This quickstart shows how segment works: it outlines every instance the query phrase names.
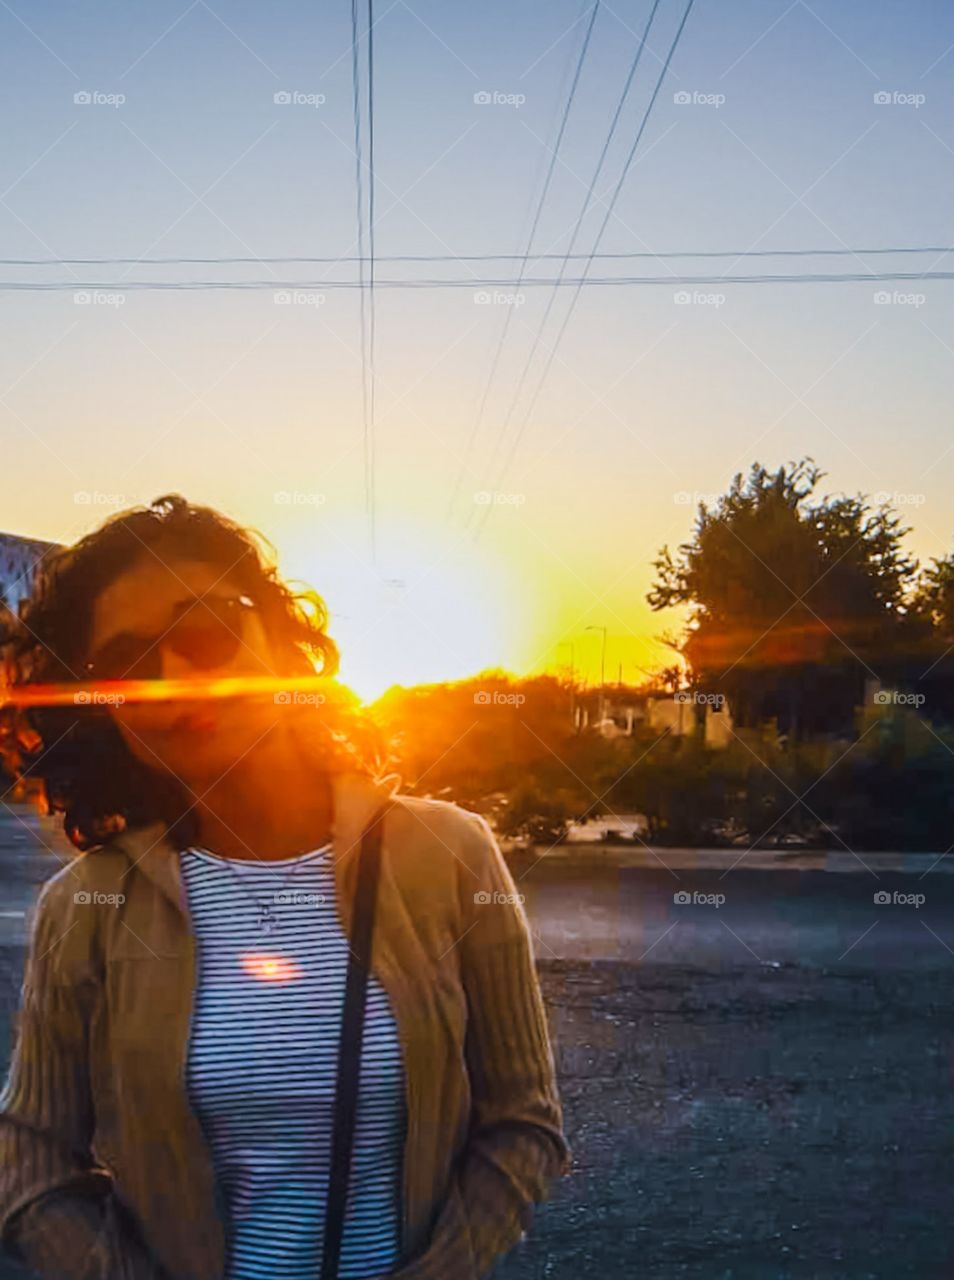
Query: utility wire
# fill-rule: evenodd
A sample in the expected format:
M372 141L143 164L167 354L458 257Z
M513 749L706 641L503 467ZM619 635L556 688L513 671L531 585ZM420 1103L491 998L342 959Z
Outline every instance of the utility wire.
M375 414L375 361L376 327L375 290L375 151L374 90L374 23L373 0L368 0L367 8L368 22L367 88L368 100L368 249L369 253L368 274L368 303L369 317L368 340L369 362L369 438L370 534L372 563L377 564L376 520Z
M378 535L376 531L376 485L375 462L375 386L374 369L375 323L374 291L375 279L374 242L374 24L374 0L368 0L368 257L368 309L369 313L368 338L369 389L368 396L370 409L369 416L371 506L371 561L378 564Z
M927 254L942 255L954 253L954 246L880 246L859 248L814 248L739 250L679 250L594 253L538 253L531 256L531 262L574 260L610 261L717 258L809 257L813 256L850 257L903 254ZM356 256L296 257L180 257L158 258L48 258L42 259L0 258L0 266L31 267L84 265L289 265L299 263L307 265L364 264L370 259L360 254ZM376 264L523 261L529 257L526 253L411 255L375 255Z
M687 0L686 6L629 152L605 213L592 249L593 255L598 250L633 162L663 83L693 7L695 0ZM531 416L578 301L592 261L592 256L584 266L583 273L571 298L570 303L555 341L551 347L542 374L520 426L514 435L507 455L493 487L497 487L511 462ZM476 537L485 525L492 505L488 504L477 528Z
M555 288L665 286L691 285L859 283L941 281L954 279L954 271L898 271L860 272L817 272L797 274L688 275L669 274L662 276L590 276L534 278L524 280L522 288ZM239 281L125 281L120 282L36 281L0 281L0 292L70 292L80 295L93 292L114 293L161 291L271 291L277 294L319 294L325 291L370 289L370 281L274 280ZM457 279L424 278L376 279L375 289L419 290L440 289L489 289L512 290L513 282L509 277L481 278L471 276ZM280 300L290 303L299 301L293 296Z
M360 299L360 322L361 384L363 435L363 459L366 514L370 528L373 520L372 507L372 492L369 461L368 340L367 295L364 287L366 258L365 253L363 175L358 37L358 0L351 0L352 58L352 101L354 125L354 146L356 165L355 177L357 234Z
M551 152L550 161L520 263L519 273L513 287L518 292L526 272L530 253L550 187L560 149L586 57L601 0L594 0L564 108L557 136ZM515 308L511 306L507 310L504 321L465 450L447 508L447 520L451 518L469 464L473 446L482 424L489 392L497 371Z
M599 158L573 229L569 245L561 266L559 280L563 279L569 259L574 249L608 153L638 69L648 36L661 0L654 1L617 103ZM498 430L485 472L489 476L492 472L498 451L505 437L516 406L520 399L528 375L557 296L557 291L555 287L550 296L505 415ZM465 523L465 528L475 516L471 510Z

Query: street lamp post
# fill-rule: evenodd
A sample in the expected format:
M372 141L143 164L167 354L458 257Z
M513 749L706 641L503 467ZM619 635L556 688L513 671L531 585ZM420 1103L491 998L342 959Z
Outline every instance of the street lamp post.
M571 725L575 726L576 716L575 689L575 662L574 658L575 652L573 641L561 642L560 648L564 647L568 647L570 652L570 662L569 666L570 678L571 706Z
M600 687L599 710L598 717L601 734L605 711L605 665L607 630L606 626L589 625L584 629L599 631L602 633L601 653L601 674Z

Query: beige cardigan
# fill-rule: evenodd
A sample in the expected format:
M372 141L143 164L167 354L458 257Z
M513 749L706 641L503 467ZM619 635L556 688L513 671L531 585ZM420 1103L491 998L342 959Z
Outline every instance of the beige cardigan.
M49 1280L220 1280L226 1261L225 1211L209 1150L183 1085L196 972L196 951L175 849L159 822L123 833L67 865L44 886L36 912L12 1066L0 1103L0 1228L5 1242ZM549 1180L569 1167L554 1067L525 914L514 898L515 886L486 820L449 803L397 796L384 822L380 887L372 969L390 997L403 1047L408 1104L402 1188L404 1261L395 1276L403 1280L479 1280L522 1235L531 1202L545 1198ZM363 828L389 792L359 774L345 773L334 778L333 846L341 925L349 929L358 847Z

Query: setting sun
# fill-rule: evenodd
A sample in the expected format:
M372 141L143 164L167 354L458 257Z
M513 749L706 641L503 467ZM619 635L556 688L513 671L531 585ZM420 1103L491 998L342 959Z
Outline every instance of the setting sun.
M372 700L396 683L406 685L457 679L505 662L514 652L514 639L522 622L527 601L512 568L435 526L429 533L407 521L389 522L387 538L378 549L377 564L351 549L362 544L360 527L341 529L333 536L322 529L322 557L315 558L313 537L306 544L294 529L280 530L287 553L283 563L290 574L311 583L329 604L331 632L342 648L341 679L363 699Z

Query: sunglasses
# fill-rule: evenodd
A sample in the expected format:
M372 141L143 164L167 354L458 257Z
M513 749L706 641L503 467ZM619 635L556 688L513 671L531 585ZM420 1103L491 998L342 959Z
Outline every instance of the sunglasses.
M110 639L84 666L85 673L96 679L109 680L135 679L156 680L162 676L161 648L165 647L185 659L196 669L207 671L224 666L235 657L241 643L242 620L249 610L256 608L255 602L247 595L233 596L205 595L191 602L184 601L177 605L173 620L167 628L158 634L145 636L122 632Z

